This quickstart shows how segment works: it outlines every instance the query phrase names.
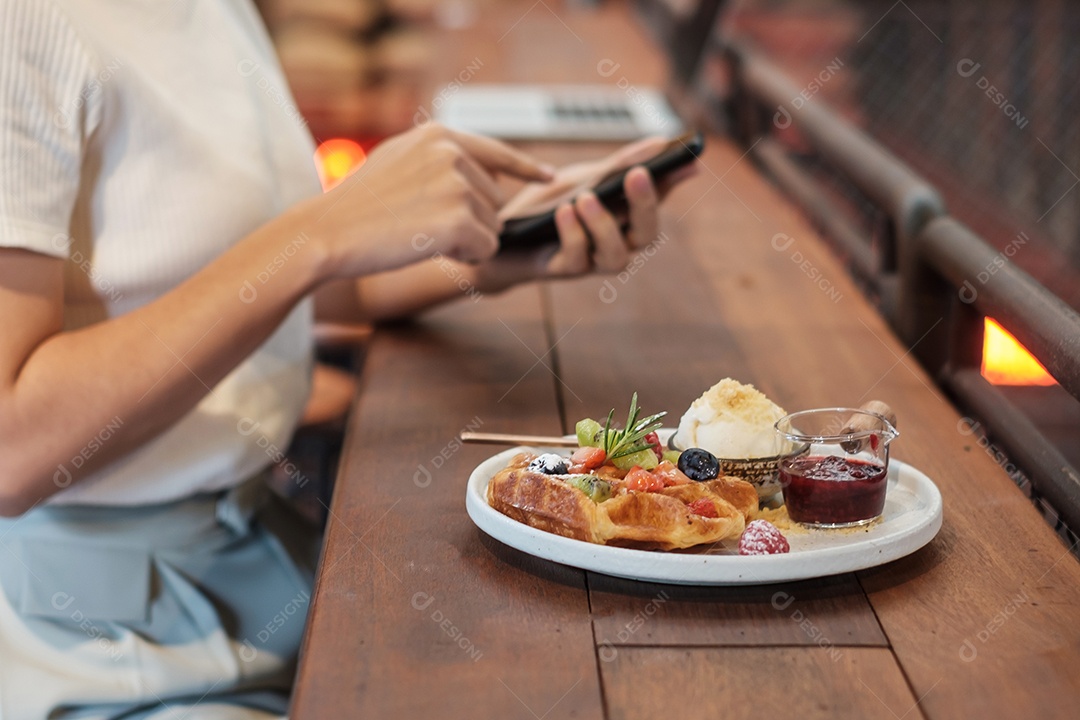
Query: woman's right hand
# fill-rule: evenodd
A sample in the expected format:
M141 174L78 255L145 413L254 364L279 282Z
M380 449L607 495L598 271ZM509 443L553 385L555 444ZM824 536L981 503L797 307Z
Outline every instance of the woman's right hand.
M357 172L327 194L301 205L297 229L316 239L323 250L326 279L365 275L401 267L438 253L458 261L477 262L493 256L498 248L498 234L502 225L497 213L506 201L493 176L500 173L531 181L549 181L554 172L517 150L495 140L456 132L434 123L399 135L378 146Z

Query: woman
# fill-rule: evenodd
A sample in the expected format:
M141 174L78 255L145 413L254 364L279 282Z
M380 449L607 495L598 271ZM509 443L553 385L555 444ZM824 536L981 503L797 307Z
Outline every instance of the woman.
M628 235L589 193L556 212L561 242L557 250L512 259L494 258L500 222L611 168L643 160L659 146L656 142L631 147L601 163L553 172L505 145L432 126L413 130L379 146L356 176L326 195L318 193L310 137L295 111L264 29L249 0L133 3L81 0L0 0L0 396L0 684L0 716L7 718L263 718L284 712L311 579L307 541L265 499L261 474L274 459L267 449L285 447L309 391L312 318L359 321L406 315L458 295L461 280L427 259L438 253L461 262L460 275L483 293L537 278L622 269L631 251L656 235L656 192L644 170L632 170L626 182L631 205ZM499 173L533 182L508 202L493 181Z

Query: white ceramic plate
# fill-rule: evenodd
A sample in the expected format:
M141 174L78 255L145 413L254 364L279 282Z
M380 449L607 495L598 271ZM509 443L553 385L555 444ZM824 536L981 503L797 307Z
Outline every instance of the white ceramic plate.
M551 534L513 520L488 505L485 494L489 480L521 451L568 453L565 448L514 448L503 451L480 464L470 476L465 503L470 517L481 530L505 544L535 556L582 569L630 579L677 584L706 585L743 585L773 583L820 577L874 567L908 555L927 544L937 533L942 523L942 500L936 485L918 469L891 458L883 519L868 528L841 530L811 530L785 533L792 550L788 554L759 556L738 556L736 539L712 547L706 552L682 551L672 552L650 551L598 545Z

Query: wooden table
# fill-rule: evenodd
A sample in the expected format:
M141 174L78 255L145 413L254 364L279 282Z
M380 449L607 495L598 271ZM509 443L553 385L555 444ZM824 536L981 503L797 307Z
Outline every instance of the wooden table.
M798 212L723 138L711 138L701 175L675 192L664 209L664 239L634 274L520 288L502 296L463 301L430 314L414 326L379 330L370 343L347 439L294 698L293 718L696 718L747 717L958 718L1077 717L1080 712L1080 565L972 435L956 412L862 297ZM468 473L494 450L457 443L461 429L551 434L569 431L577 419L624 407L636 389L645 408L680 414L703 389L726 375L754 384L789 410L885 399L898 411L902 433L893 454L934 478L945 500L944 527L931 544L905 559L859 573L779 585L731 588L678 587L624 581L530 557L492 540L472 525L463 505ZM604 81L593 72L599 60L614 60L629 84L661 81L662 62L619 3L592 14L525 2L500 4L471 29L444 37L438 76L449 79L476 57L484 63L475 81L519 79ZM597 147L534 149L557 162L597 151Z

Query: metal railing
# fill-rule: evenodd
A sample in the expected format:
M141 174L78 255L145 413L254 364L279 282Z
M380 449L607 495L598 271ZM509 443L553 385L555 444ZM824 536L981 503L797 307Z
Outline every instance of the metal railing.
M1005 395L983 378L979 368L983 344L984 316L993 317L1034 355L1074 399L1080 400L1080 315L953 217L942 217L930 222L917 237L914 251L921 260L921 271L935 276L930 282L944 287L947 294L937 304L948 305L948 358L937 374L939 379L982 424L983 430L1031 477L1033 486L1073 529L1080 528L1080 472ZM928 316L921 322L937 322Z
M848 260L852 270L878 292L883 313L924 366L981 422L983 429L1031 478L1034 488L1072 528L1080 528L1080 472L1007 397L981 376L983 318L990 315L1015 336L1048 370L1073 399L1080 401L1080 314L956 219L947 216L939 192L875 141L817 100L801 98L798 88L762 56L735 44L727 49L734 76L730 121L735 135L783 189L796 199ZM815 177L801 169L789 144L780 138L792 130L877 209L886 224L883 242L875 243L821 188Z
M901 310L911 304L913 288L905 287L900 279L905 259L900 249L908 245L929 220L945 213L944 203L936 190L877 142L817 100L802 97L798 88L764 57L732 42L726 47L733 71L733 94L731 126L737 138L752 149L752 155L786 191L797 197L816 223L822 227L849 260L853 270L875 290L883 313L906 340L912 342L924 332ZM832 169L844 177L880 212L877 237L863 230L844 215L820 188L814 177L801 169L791 158L787 148L773 137L794 128Z

